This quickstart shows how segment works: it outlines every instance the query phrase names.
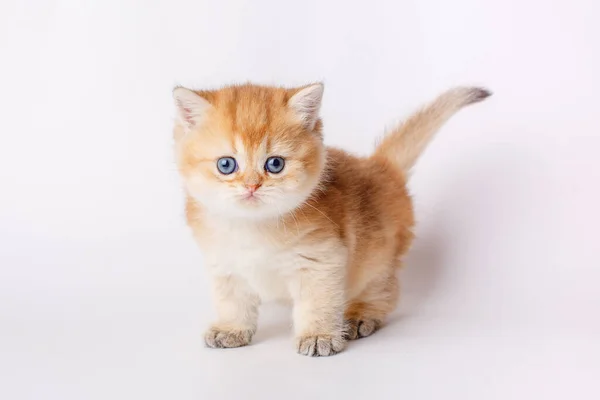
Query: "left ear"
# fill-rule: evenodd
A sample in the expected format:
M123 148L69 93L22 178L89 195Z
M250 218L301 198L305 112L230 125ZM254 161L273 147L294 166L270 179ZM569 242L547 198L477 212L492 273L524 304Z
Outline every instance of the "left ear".
M292 96L288 101L288 105L295 113L299 119L303 122L307 129L312 130L314 129L315 125L319 118L319 113L321 105L324 88L323 83L316 83L302 89Z

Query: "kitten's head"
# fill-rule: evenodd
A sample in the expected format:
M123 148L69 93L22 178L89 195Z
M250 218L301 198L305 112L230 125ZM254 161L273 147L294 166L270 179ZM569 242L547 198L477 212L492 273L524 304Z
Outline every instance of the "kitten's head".
M207 211L227 217L260 219L271 218L293 210L307 199L319 183L325 162L325 149L322 140L319 112L323 91L323 84L314 84L306 87L292 89L274 88L251 85L234 86L215 91L193 91L183 88L176 88L173 93L177 110L177 116L174 131L177 163L188 194L202 204Z

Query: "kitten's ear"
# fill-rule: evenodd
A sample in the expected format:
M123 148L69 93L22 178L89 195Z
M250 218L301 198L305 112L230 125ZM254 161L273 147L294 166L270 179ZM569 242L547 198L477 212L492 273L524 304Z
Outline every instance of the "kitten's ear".
M173 90L173 97L176 105L178 122L187 129L192 129L199 124L206 113L212 106L208 101L196 93L188 89L182 87L178 87Z
M296 114L301 121L303 121L308 130L312 130L319 118L319 113L324 89L324 85L321 83L317 83L302 89L293 95L288 101L288 105Z

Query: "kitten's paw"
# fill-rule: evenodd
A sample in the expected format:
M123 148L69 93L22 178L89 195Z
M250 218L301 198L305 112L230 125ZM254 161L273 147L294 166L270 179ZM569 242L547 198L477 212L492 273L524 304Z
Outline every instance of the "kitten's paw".
M230 330L213 327L208 330L205 335L205 342L207 347L214 348L232 348L245 346L249 344L254 333L252 330Z
M353 340L369 336L381 327L382 324L380 320L374 319L364 318L366 319L351 319L346 321L346 331L344 337L347 340Z
M297 339L297 350L299 354L310 356L329 356L337 354L345 348L345 341L341 335L310 335L308 336L302 336Z

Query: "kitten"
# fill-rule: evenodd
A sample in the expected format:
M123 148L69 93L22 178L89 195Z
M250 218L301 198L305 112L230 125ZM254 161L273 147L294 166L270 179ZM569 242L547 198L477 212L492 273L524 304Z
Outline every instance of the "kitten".
M173 91L177 112L174 130L176 160L187 194L186 216L210 272L218 319L205 335L206 346L214 348L231 348L249 344L257 328L258 308L263 300L292 300L297 352L311 356L330 356L344 349L346 341L371 335L395 308L398 298L396 271L413 238L414 215L411 200L406 187L407 174L436 131L461 107L486 99L491 93L483 89L466 87L449 90L386 135L369 158L359 158L341 150L324 147L319 113L324 87L318 83L299 88L289 89L251 85L232 86L213 91L194 91L179 87Z

